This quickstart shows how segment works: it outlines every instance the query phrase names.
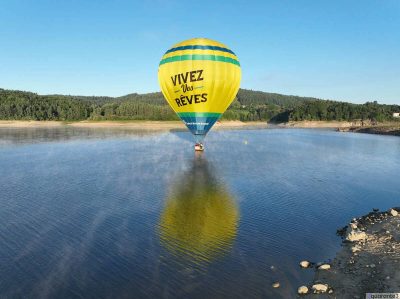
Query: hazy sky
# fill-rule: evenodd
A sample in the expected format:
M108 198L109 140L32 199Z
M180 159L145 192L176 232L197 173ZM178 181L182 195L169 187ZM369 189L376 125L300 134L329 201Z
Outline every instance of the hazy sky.
M237 54L241 63L243 77L241 87L255 90L350 101L359 103L374 100L385 103L400 103L400 0L370 0L272 1L193 1L63 0L1 0L0 13L0 88L26 90L44 94L50 93L117 96L135 92L141 93L158 91L157 69L159 61L164 52L175 43L194 37L205 37L217 40L227 45Z

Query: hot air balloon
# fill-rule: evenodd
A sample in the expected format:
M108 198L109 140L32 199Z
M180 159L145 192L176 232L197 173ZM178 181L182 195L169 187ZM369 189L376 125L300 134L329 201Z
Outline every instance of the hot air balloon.
M236 237L239 218L239 210L233 197L222 183L217 180L213 168L201 156L195 158L191 167L185 172L178 176L173 184L167 197L166 204L160 218L159 231L161 243L170 253L181 258L198 263L209 263L229 252Z
M234 99L238 91L241 78L241 73L240 64L237 57L234 52L221 43L205 38L196 38L184 41L175 45L165 53L160 62L158 72L158 77L162 92L165 98L169 104L185 124L195 137L196 143L195 150L203 150L203 141L206 134L229 106Z

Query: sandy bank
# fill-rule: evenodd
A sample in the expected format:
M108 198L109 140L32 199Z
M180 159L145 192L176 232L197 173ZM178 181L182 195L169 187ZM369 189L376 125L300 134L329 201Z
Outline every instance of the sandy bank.
M65 124L63 122L57 121L19 121L9 120L11 121L5 120L0 120L0 127L4 127L27 128L34 127L32 128L39 127L57 127L62 126Z
M183 129L187 127L180 121L86 121L72 122L50 121L10 121L0 120L0 127L15 128L35 128L40 127L45 128L66 126L88 128L118 128L151 130L160 130ZM264 122L252 122L230 121L221 121L223 122L218 122L214 125L213 129L236 128L265 127L268 125Z
M305 128L347 128L355 126L361 126L361 123L356 122L336 121L292 121L286 123L278 124L279 127L284 127Z
M117 127L124 128L129 129L129 128L137 130L143 129L144 130L165 130L185 128L184 127L183 123L176 121L131 121L133 122L125 121L121 122L117 121L82 121L78 122L72 122L65 125L73 127L92 128L119 128Z
M311 285L320 284L326 284L332 292L331 294L312 294L306 295L310 298L365 298L367 293L381 293L400 292L400 212L399 208L395 208L387 212L382 212L374 211L364 216L352 220L350 224L342 229L338 230L343 239L342 248L337 254L333 261L329 270L316 270L314 280Z

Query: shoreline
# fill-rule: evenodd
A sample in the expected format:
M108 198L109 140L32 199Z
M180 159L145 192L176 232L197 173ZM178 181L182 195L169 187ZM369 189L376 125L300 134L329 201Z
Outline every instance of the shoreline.
M258 128L285 128L334 129L340 132L366 133L371 134L400 136L400 122L387 122L376 124L369 122L361 122L357 121L353 122L341 121L300 121L274 124L260 121L243 122L241 121L218 121L213 127L214 130L227 129ZM157 121L135 120L119 121L115 120L105 121L47 121L13 120L0 120L0 128L60 128L64 127L83 128L119 128L149 131L186 130L185 125L180 121Z
M368 134L389 135L396 136L400 136L400 125L395 126L389 125L380 125L382 126L378 126L358 127L342 128L338 128L338 131L343 132L364 133Z
M187 127L180 121L78 121L74 122L54 121L32 121L10 120L0 120L0 128L51 128L64 127L87 128L120 128L144 130L159 130L184 129ZM215 129L256 127L265 128L269 125L265 122L252 122L230 121L222 121L217 123L212 127Z
M352 220L349 224L343 228L338 230L337 234L342 237L342 247L336 255L329 267L323 268L317 266L315 269L315 275L312 283L308 286L307 298L365 298L366 293L391 293L399 291L400 279L400 273L398 270L400 263L400 208L393 208L385 212L379 212L376 208L368 214Z
M348 121L299 121L297 122L290 122L281 124L277 124L278 127L289 128L327 128L336 129L336 131L341 132L362 133L382 135L400 136L400 122L393 122L373 123L369 121L361 122L363 121L346 122Z
M288 128L348 128L357 125L357 123L355 122L339 121L290 121L285 123L275 124L279 127Z

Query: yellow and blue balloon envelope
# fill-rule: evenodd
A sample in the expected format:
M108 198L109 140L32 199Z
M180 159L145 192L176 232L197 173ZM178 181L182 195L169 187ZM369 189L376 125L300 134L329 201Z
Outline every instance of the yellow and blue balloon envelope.
M184 41L175 45L165 53L159 65L158 76L162 92L171 107L194 135L203 138L232 102L237 94L239 88L241 77L240 63L234 52L221 43L205 38L196 38Z

